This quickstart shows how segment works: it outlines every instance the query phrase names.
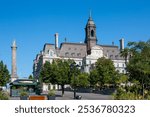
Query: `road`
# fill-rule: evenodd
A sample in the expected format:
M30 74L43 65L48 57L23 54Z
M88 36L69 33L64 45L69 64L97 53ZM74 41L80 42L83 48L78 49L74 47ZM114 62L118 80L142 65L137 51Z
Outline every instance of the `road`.
M110 95L106 95L91 93L78 93L77 91L76 95L81 95L82 96L82 100L111 100L112 98L112 96ZM74 96L73 92L67 91L65 91L65 93L63 97L61 95L61 91L57 91L56 94L56 100L73 100Z
M82 96L82 100L112 100L112 96L110 95L99 94L97 93L98 94L94 93L78 93L77 91L76 95L81 95ZM56 100L74 100L74 95L73 91L65 91L63 98L61 95L61 91L56 91ZM20 97L11 97L10 100L20 100Z

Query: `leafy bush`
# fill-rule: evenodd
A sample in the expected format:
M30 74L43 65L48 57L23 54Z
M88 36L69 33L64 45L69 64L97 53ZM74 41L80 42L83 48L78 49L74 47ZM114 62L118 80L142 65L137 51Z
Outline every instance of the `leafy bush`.
M7 92L1 91L0 92L0 100L9 100L9 94Z
M135 93L130 92L126 92L126 90L122 88L119 88L115 94L114 95L114 99L119 100L133 100L137 99L137 95L136 97Z
M55 96L55 90L49 90L48 95L49 96Z
M23 90L20 94L20 96L28 96L28 93L24 91Z
M140 86L136 85L132 85L132 86L121 87L117 89L117 92L113 94L114 99L121 100L119 99L124 100L140 100L144 99L147 100L148 99L149 101L150 97L150 91L147 89L144 90L144 93L142 93L142 88Z

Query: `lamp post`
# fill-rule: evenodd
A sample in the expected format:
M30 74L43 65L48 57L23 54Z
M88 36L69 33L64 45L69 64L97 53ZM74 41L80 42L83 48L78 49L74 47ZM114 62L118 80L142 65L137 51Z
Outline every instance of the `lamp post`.
M73 74L74 76L74 99L76 99L76 86L75 82L76 78L75 79L76 72L76 68L81 67L79 65L74 62L74 64L73 62L70 66L71 70L74 70Z

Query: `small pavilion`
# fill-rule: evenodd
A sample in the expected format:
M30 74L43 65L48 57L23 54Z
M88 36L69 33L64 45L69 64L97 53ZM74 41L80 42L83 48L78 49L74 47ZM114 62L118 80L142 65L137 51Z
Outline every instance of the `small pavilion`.
M10 83L10 96L20 96L20 93L23 91L27 92L29 95L33 95L40 94L40 88L37 86L39 86L37 81L29 79L18 79Z

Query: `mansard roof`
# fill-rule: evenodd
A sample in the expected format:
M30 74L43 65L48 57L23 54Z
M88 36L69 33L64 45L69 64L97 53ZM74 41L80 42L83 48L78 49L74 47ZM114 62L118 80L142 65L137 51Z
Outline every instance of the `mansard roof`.
M46 43L43 48L43 52L51 49L54 49L54 44Z
M98 45L101 46L103 49L103 54L112 60L124 60L124 58L120 56L120 50L118 46L114 45Z
M65 43L61 43L60 48L61 50L62 46L67 45L75 45L86 46L86 44L84 43L69 43L71 42L67 43L69 42L63 42Z
M104 47L105 47L118 48L118 46L114 45L98 45Z
M49 47L55 46L53 45L55 44L46 43L45 42L43 49L44 50Z
M84 43L61 43L60 50L60 55L61 57L76 58L80 58L85 57L87 52L85 51L87 51L86 48L86 44Z

